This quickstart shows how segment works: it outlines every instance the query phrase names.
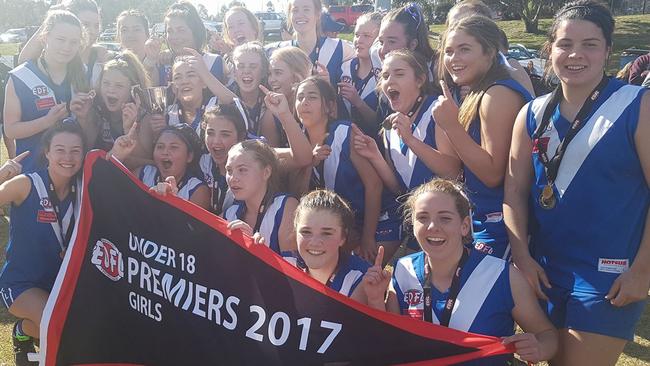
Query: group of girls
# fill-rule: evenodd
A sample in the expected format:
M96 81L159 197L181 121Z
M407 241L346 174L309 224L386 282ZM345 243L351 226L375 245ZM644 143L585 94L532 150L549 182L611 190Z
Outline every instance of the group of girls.
M612 42L614 20L606 7L592 0L578 0L564 6L555 18L548 41L549 69L562 81L555 93L535 99L525 72L503 55L508 42L480 1L461 1L452 10L436 51L432 48L422 11L412 3L383 15L367 14L358 19L354 32L353 53L343 41L320 35L320 0L290 0L288 14L294 39L263 47L259 24L254 15L244 7L234 7L224 15L224 55L206 53L206 32L195 8L188 2L175 3L165 13L165 39L149 39L147 17L130 9L116 19L122 51L114 55L94 45L100 15L93 0L67 0L61 10L52 11L21 56L26 62L12 71L5 104L5 134L16 141L16 157L0 169L0 202L12 202L10 246L0 281L0 293L9 311L20 319L13 328L17 360L33 349L44 304L53 284L77 209L77 176L86 148L99 148L124 164L157 194L174 194L228 220L230 230L241 230L328 287L372 307L461 330L503 337L525 361L551 360L554 365L614 364L640 317L650 282L650 239L646 233L650 152L646 147L650 102L639 87L621 85L602 74ZM167 111L147 111L135 90L168 85L174 98ZM392 277L384 268L404 242L419 252L396 260ZM34 263L35 250L44 253L37 271L25 277L20 270ZM406 195L405 220L401 225L398 197ZM507 364L507 356L482 360L479 364ZM422 301L411 301L404 294L415 292ZM514 335L515 321L525 333ZM623 155L611 155L612 147Z

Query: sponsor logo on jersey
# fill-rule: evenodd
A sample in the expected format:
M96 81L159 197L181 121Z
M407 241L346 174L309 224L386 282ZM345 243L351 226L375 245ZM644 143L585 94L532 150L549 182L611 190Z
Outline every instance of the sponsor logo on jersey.
M379 77L379 76L381 72L381 68L373 68L373 72L375 77Z
M474 246L475 250L476 250L482 253L489 254L493 254L493 248L489 245L483 242L476 242Z
M52 97L48 97L44 98L40 98L35 102L37 110L42 110L49 109L55 106L56 104L55 99Z
M50 223L57 222L57 216L55 212L54 211L38 210L37 215L37 222L42 223Z
M415 306L421 304L423 301L423 292L420 290L414 289L413 289L406 291L404 294L404 302L410 306Z
M501 212L494 212L486 214L486 223L497 223L502 221L503 219L503 213Z
M599 258L598 265L598 271L601 272L619 274L624 272L629 269L629 259L619 259Z
M123 260L121 252L117 249L113 243L106 239L102 238L96 242L91 259L91 263L94 264L97 269L107 277L113 281L117 281L124 276L124 269Z
M35 86L32 90L32 93L36 96L41 97L45 96L49 94L49 88L45 85L37 85L39 86Z

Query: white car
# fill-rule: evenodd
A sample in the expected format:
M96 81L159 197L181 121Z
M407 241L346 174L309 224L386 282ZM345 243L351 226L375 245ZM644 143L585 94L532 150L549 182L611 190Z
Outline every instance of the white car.
M27 32L25 28L18 28L14 29L10 29L0 35L0 43L19 43L26 42L28 37Z
M533 69L531 73L540 77L543 75L546 62L547 61L540 58L537 51L526 48L523 44L511 44L509 47L507 56L516 60L523 66L527 68L532 61Z
M255 14L260 21L263 30L264 36L272 33L281 34L282 22L284 20L284 16L282 14L273 12L257 12Z

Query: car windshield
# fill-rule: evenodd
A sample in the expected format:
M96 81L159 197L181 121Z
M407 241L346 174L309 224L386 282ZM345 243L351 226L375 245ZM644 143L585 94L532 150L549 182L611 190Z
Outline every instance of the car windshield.
M529 53L529 52L521 48L517 47L512 47L514 48L509 48L508 53L509 56L517 60L529 59L534 57Z

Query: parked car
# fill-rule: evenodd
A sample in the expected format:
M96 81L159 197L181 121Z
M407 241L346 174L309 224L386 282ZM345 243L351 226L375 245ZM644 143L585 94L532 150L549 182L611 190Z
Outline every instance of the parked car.
M539 51L529 49L521 44L510 44L508 51L508 56L518 61L523 67L528 67L531 61L533 65L533 70L530 71L531 74L542 77L546 62L546 60L539 58Z
M203 22L205 27L208 32L214 32L218 33L222 32L223 24L220 22L204 20ZM151 36L158 37L165 37L165 24L161 22L160 23L156 23L150 28L150 32Z
M22 43L27 41L28 37L27 28L16 28L14 29L10 29L0 35L0 43Z
M328 10L332 17L338 22L344 24L349 27L356 26L356 21L362 14L375 11L373 5L354 5L352 6L330 6Z
M263 33L266 36L272 33L281 34L282 22L284 20L284 16L282 14L274 12L256 12L255 15L259 20L262 27Z
M119 43L111 42L98 42L97 45L102 46L108 50L111 51L117 52L121 51L121 46Z
M619 69L622 69L626 64L635 60L640 56L650 53L650 50L632 47L624 50L621 53L621 55L619 63Z
M102 42L111 42L115 41L116 37L116 32L117 32L115 28L106 28L100 35L98 40Z
M205 20L207 21L203 21L205 27L208 32L221 33L223 28L223 23L221 22L211 21Z

